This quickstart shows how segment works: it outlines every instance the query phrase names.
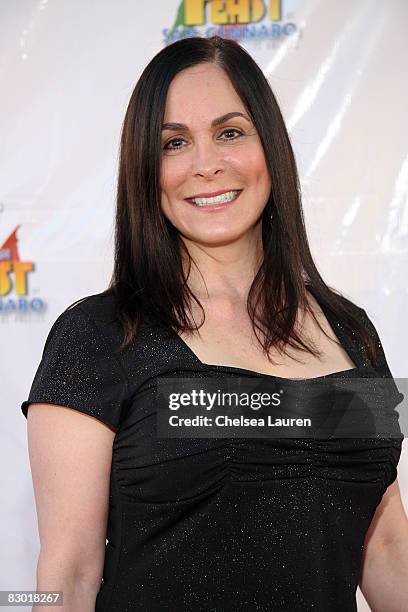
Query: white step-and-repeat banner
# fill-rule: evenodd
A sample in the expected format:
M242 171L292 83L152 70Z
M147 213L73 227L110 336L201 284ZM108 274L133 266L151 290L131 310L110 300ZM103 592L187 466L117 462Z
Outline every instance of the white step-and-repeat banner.
M406 76L408 4L405 0L251 0L231 2L192 0L101 0L97 3L84 1L3 0L0 7L0 70L2 86L0 100L0 296L2 423L0 435L1 533L0 590L34 589L39 542L27 446L26 421L18 406L26 397L52 321L73 301L106 288L112 269L114 203L120 129L130 95L145 65L165 45L187 35L219 35L239 41L254 57L268 78L280 104L295 150L302 184L304 211L312 252L325 281L365 308L378 329L394 377L408 377L406 314L408 310L408 126L406 116L407 84ZM399 481L404 503L408 507L407 446L404 442L399 468ZM362 595L358 592L359 611L369 610Z

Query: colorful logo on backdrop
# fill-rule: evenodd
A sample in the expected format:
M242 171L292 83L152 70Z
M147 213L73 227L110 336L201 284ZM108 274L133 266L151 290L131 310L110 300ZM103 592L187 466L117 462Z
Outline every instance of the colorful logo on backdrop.
M273 46L299 32L298 27L294 19L294 12L284 12L283 5L287 3L282 0L181 0L177 10L173 26L163 30L164 43L167 45L180 39L196 36L209 37L215 35L248 43L264 43L268 46ZM297 3L293 0L287 4Z
M34 262L30 261L25 261L20 258L18 246L17 232L20 226L19 224L0 246L0 313L23 312L38 312L44 310L44 303L42 299L37 297L33 297L29 295L29 281L30 275L34 270Z

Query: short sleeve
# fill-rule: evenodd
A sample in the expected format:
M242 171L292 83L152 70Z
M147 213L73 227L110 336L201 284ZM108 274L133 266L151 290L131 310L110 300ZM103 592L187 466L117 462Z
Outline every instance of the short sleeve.
M29 406L33 402L55 404L69 407L94 417L117 430L120 424L122 407L127 393L127 381L118 358L108 340L93 320L92 316L76 305L62 313L53 324L47 337L40 362L32 383L28 398L20 404L22 412L26 418Z
M379 335L376 328L364 309L361 309L361 314L365 325L370 334L375 341L378 349L378 364L375 368L380 378L390 379L387 383L387 409L390 421L390 431L392 431L392 437L390 438L389 451L390 462L388 468L387 486L393 483L397 477L397 466L400 458L404 436L400 428L398 420L399 416L396 407L404 400L404 395L399 391L389 367Z

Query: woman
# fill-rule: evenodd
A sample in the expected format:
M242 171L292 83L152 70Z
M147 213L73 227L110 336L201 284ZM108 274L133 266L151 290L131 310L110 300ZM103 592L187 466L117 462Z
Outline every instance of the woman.
M277 102L259 66L237 43L216 37L181 40L160 51L146 67L131 96L123 127L118 185L114 274L108 291L87 297L67 308L53 324L29 396L21 406L28 419L30 456L41 538L37 589L62 589L69 610L122 612L126 610L183 611L197 610L356 611L355 592L359 581L370 604L377 610L402 610L406 591L408 529L396 479L402 439L189 439L159 438L156 429L156 384L164 377L207 377L284 379L364 376L391 377L378 335L365 311L325 285L312 260L303 221L298 178L291 144Z

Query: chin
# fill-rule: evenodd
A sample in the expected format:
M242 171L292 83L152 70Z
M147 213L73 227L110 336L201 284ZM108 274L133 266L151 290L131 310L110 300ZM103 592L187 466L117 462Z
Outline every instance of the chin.
M215 236L213 232L206 234L197 234L190 239L193 241L204 245L216 247L217 246L224 246L232 243L239 238L243 234L237 233L231 234L231 231L227 234L219 234Z

